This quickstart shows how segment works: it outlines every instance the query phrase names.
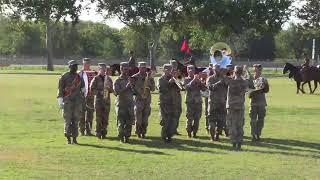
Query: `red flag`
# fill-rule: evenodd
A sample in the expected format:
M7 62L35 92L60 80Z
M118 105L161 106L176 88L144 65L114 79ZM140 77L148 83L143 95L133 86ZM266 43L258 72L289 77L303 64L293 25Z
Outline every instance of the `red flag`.
M190 54L190 48L188 46L187 40L185 37L182 45L182 46L180 50L182 52L187 52L185 53Z

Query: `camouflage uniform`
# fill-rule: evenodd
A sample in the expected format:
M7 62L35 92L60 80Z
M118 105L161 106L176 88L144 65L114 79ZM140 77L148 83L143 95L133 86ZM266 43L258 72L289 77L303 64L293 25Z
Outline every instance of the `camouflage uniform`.
M217 76L218 75L211 75L207 81L207 86L210 91L209 95L208 106L208 112L209 130L212 140L219 140L219 135L225 127L226 119L226 105L227 87L226 85L222 83L217 83L224 81L225 77L221 75Z
M118 131L118 135L121 140L123 140L123 138L127 139L131 136L132 126L133 122L134 124L134 109L133 96L133 92L131 88L127 86L129 82L129 76L121 75L116 79L116 80L114 84L114 91L117 98L116 99L116 111L117 117ZM123 67L129 67L127 63L121 63L122 68Z
M186 77L184 81L184 85L186 90L186 106L187 104L186 116L187 118L186 129L190 138L193 131L193 135L195 138L199 127L199 122L201 117L202 109L202 99L200 91L205 89L205 87L198 78Z
M267 104L266 102L265 93L269 93L269 85L267 79L263 77L260 77L259 80L256 79L250 82L250 88L255 89L259 89L255 87L258 87L261 82L263 83L263 89L257 90L249 95L250 99L250 109L249 113L251 121L250 120L251 130L251 134L253 138L253 140L259 140L261 135L261 132L263 128L264 124L264 120L266 113L266 108Z
M208 133L209 131L209 125L208 110L208 98L206 97L204 98L205 106L205 128L207 131Z
M134 102L134 110L136 125L136 134L140 137L144 137L147 131L148 121L148 117L150 116L151 110L151 91L155 91L155 83L153 78L151 77L146 77L146 74L145 74L140 73L140 72L132 76L135 80L135 84L134 87L135 91Z
M162 126L161 131L161 136L163 140L167 140L170 141L172 136L175 134L176 128L176 124L174 116L175 114L174 109L174 105L173 100L174 102L173 96L176 95L176 91L175 84L168 81L171 79L171 76L162 75L159 79L158 87L159 91L159 96L160 116L160 125ZM164 67L165 68L173 67L171 65L165 64Z
M80 120L82 112L82 105L84 102L84 96L83 91L84 85L84 81L80 78L79 74L75 73L67 72L60 77L59 82L58 89L58 93L57 97L63 99L63 107L64 129L64 134L68 139L69 142L71 137L75 138L74 139L74 143L77 143L75 139L78 135L78 124ZM77 65L75 61L69 61L69 66L72 65Z
M86 131L86 135L91 135L92 126L94 110L94 96L90 90L90 85L92 80L97 74L97 72L89 70L90 71L81 70L79 73L80 77L84 80L87 92L85 95L85 103L83 103L83 111L82 116L79 123L79 129L82 135L84 135L85 130ZM86 62L90 62L90 59L86 58L83 59L84 64Z
M174 120L175 124L175 134L179 134L178 131L179 124L180 118L182 111L182 101L181 90L177 85L173 85L174 89L175 87L175 92L173 96L173 115ZM178 72L179 74L179 70L177 69L178 65L176 61L175 60L171 60L170 63L172 66L173 70Z
M244 130L243 132L244 120L244 113L245 105L244 107L245 99L245 93L248 88L248 82L247 80L242 78L243 77L235 77L231 79L227 79L225 82L228 86L227 101L226 105L227 111L227 126L229 130L229 136L232 142L234 147L241 148L241 145L243 140ZM236 66L235 69L236 72L241 72L242 75L242 67Z
M96 136L99 138L104 138L107 134L107 128L109 123L110 103L110 95L113 91L112 87L113 83L111 78L108 76L102 75L99 75L95 76L92 82L90 87L92 92L95 96L95 100L96 120ZM105 82L111 86L108 88L108 92L106 97L104 97L105 91Z

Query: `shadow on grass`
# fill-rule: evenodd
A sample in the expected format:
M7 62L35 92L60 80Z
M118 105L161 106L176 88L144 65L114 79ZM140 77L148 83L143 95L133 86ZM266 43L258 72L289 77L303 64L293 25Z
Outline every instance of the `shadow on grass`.
M162 141L161 137L150 136L145 139L141 139L131 138L129 144L143 146L148 148L168 150L172 149L181 151L201 153L224 154L228 154L224 152L217 152L216 149L228 151L233 151L233 148L231 147L230 140L225 137L221 138L219 142L211 142L209 136L200 136L195 139L182 139L178 137L173 139L172 143L167 144ZM244 140L243 152L249 152L267 154L278 154L290 156L307 157L315 158L320 159L320 144L317 143L307 142L296 140L279 139L267 138L263 138L260 142L256 143L252 143L250 137L246 136L245 135ZM160 151L152 150L144 150L128 149L117 147L109 147L98 145L82 144L78 144L81 146L88 146L98 148L102 148L116 150L120 151L146 154L167 155L171 155ZM118 137L108 137L107 140L114 141L119 141ZM249 147L260 147L269 149L271 150L251 149Z
M172 142L170 143L164 143L161 137L154 137L150 136L144 141L142 141L138 139L132 139L132 144L144 146L149 148L164 149L175 149L180 151L197 152L207 153L218 154L225 154L227 153L213 151L211 150L204 149L202 148L220 149L227 150L231 150L231 147L223 144L218 143L220 144L213 143L209 141L207 142L199 141L199 139L187 139L173 138Z
M102 149L106 149L119 151L126 152L136 153L147 154L164 155L171 155L160 151L148 150L141 150L133 149L129 149L118 147L109 147L100 145L90 144L80 143L77 145L81 146L92 147Z
M290 151L301 151L315 153L320 153L320 144L317 143L307 142L296 140L279 139L269 138L263 138L260 143L255 143L247 144L253 146L265 147L275 149ZM307 148L305 149L300 149L302 148Z

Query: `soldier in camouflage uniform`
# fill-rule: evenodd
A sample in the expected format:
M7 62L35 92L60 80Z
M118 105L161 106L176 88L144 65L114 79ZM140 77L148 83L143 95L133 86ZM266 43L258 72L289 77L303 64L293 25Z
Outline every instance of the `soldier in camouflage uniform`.
M80 77L84 80L85 84L86 91L87 93L85 95L85 103L83 103L83 111L82 116L79 123L79 128L81 135L84 135L91 136L92 124L93 120L94 106L94 97L91 91L90 90L90 85L92 80L97 74L97 72L90 69L91 61L91 59L89 58L84 58L83 61L83 68L79 73ZM86 135L85 133L86 131Z
M227 78L212 85L213 86L223 85L223 84L228 86L227 100L226 104L227 112L227 122L226 122L229 132L229 136L233 145L234 149L240 150L243 140L244 130L243 132L244 120L244 115L245 105L244 107L245 99L245 94L249 87L249 83L247 78L246 80L242 75L243 75L243 67L241 66L235 66L234 72L234 76L231 78Z
M229 80L225 82L228 86L227 102L226 106L227 110L227 126L229 130L230 139L231 139L234 148L240 150L243 141L243 137L244 131L243 132L244 120L244 115L245 105L244 107L245 99L245 94L247 90L249 87L248 80L243 78L242 76L243 72L243 70L242 66L235 66L234 75L235 76L231 79L227 79Z
M208 105L209 97L205 97L204 100L205 98L205 129L207 130L207 134L211 133L210 132L209 129L209 120L208 113L209 115L208 110ZM205 73L207 73L207 77L209 77L213 75L214 74L213 69L213 64L211 63L209 63L208 71Z
M112 80L106 73L107 68L106 64L102 63L99 63L99 72L97 76L95 76L91 83L90 88L91 92L95 95L95 99L96 121L96 134L97 138L101 139L105 139L107 134L107 127L109 122L110 102L110 95L113 91L113 84Z
M174 79L172 77L171 73L172 69L172 65L168 64L164 64L163 67L164 74L159 78L158 87L159 91L159 95L160 117L160 125L162 126L161 131L161 136L165 143L170 143L174 134L175 134L176 130L176 124L174 116L175 114L174 107L175 109L173 96L177 95L176 94L176 90L175 86L176 86Z
M135 92L134 101L134 109L136 129L136 134L137 134L139 138L145 138L145 135L147 131L148 121L148 117L150 116L151 110L151 91L155 91L155 83L153 77L151 77L151 72L147 72L147 69L146 62L139 62L138 64L139 72L131 77L134 78L134 88Z
M226 116L226 105L227 87L226 85L222 83L217 85L215 83L224 81L225 78L222 73L218 64L217 63L214 67L214 74L208 78L207 82L207 86L210 91L209 96L208 105L208 112L209 130L211 137L211 141L217 140L218 142L219 138L220 133L221 134L224 127Z
M180 118L182 111L182 101L181 90L178 86L174 86L176 90L175 96L173 96L174 109L174 113L175 129L175 134L177 135L181 135L178 131L179 124ZM172 70L171 74L173 75L175 79L178 79L179 74L178 65L176 61L175 60L171 60L170 63L172 66Z
M253 65L255 73L253 79L254 80L250 82L250 88L254 89L256 89L249 94L250 102L250 110L249 114L251 119L250 126L251 124L251 130L252 140L253 142L258 141L260 140L261 132L263 128L264 124L264 120L266 113L266 108L267 104L266 102L265 93L269 93L269 85L267 79L261 76L262 74L262 65L258 64Z
M205 89L205 84L202 83L198 76L199 75L195 75L195 66L191 65L190 64L187 68L188 73L188 77L186 77L184 81L184 85L186 90L186 102L187 108L186 115L187 119L186 128L188 135L189 138L191 138L191 132L193 136L194 138L198 137L196 136L199 126L199 122L201 117L202 109L202 99L200 91Z
M131 135L132 127L132 125L134 121L134 112L133 93L134 89L133 80L129 76L129 72L130 68L128 63L123 61L120 65L121 69L121 74L116 80L114 84L114 91L117 98L116 99L116 112L117 116L118 132L118 138L119 136L121 142L128 143L129 139Z
M67 143L71 145L71 136L72 138L72 143L77 145L78 129L78 124L80 120L82 112L82 105L84 102L84 95L86 92L84 81L80 77L78 73L77 74L78 65L75 60L68 61L70 71L62 75L59 81L58 89L58 93L57 97L59 106L63 110L64 126L64 134L67 139Z

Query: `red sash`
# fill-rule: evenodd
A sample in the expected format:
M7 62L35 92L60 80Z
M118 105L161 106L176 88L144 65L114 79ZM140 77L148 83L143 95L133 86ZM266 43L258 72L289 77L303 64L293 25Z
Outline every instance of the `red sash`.
M81 79L79 75L77 73L77 75L70 86L65 88L63 96L66 97L70 96L72 92L74 92L77 87L81 84Z
M92 91L91 93L90 86L91 82L96 75L96 71L83 71L83 73L86 73L88 80L88 89L87 96L93 96Z

